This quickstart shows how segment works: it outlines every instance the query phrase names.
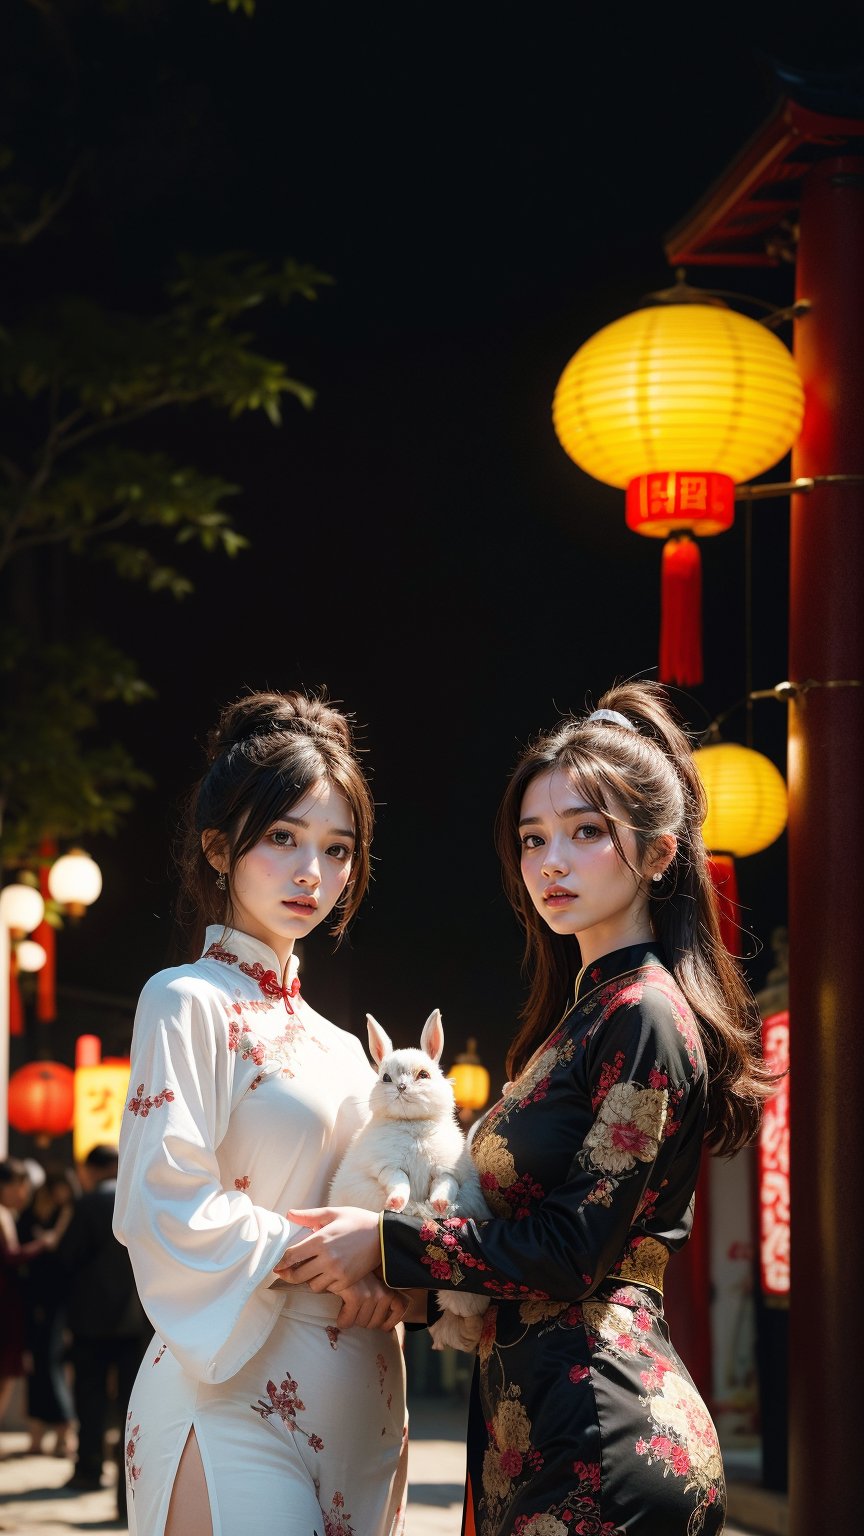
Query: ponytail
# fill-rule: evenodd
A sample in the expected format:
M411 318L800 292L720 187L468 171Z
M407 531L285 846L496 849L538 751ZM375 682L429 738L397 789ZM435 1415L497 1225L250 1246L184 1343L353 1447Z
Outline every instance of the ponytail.
M737 961L730 955L721 938L717 902L702 832L707 806L689 740L661 684L642 681L613 686L599 701L598 711L584 719L568 717L523 749L499 807L495 835L506 893L525 932L524 968L533 982L506 1065L513 1079L571 1000L580 962L578 942L551 932L528 898L521 874L518 819L526 786L539 774L560 768L569 772L590 804L603 816L621 858L626 858L619 833L623 825L634 831L640 863L659 836L674 835L677 850L659 882L649 881L649 912L653 929L677 984L697 1019L708 1071L708 1111L706 1141L713 1151L729 1156L756 1138L765 1102L777 1084L761 1054L761 1014Z

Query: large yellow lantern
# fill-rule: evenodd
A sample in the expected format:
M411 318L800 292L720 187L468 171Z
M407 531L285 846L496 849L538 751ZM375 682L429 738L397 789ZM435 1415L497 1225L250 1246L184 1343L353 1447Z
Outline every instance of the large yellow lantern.
M803 387L791 353L773 331L681 282L653 303L603 327L573 355L560 377L553 400L553 426L564 450L584 471L604 483L626 490L626 521L635 532L664 539L659 677L685 686L702 681L701 632L701 559L691 535L706 536L727 530L733 523L735 486L771 468L789 451L799 432L803 414Z
M721 935L731 953L738 953L737 936L740 927L737 879L734 860L763 851L779 837L786 825L788 810L787 788L783 777L770 759L748 747L733 743L718 742L696 750L692 756L707 797L707 815L703 827L703 837L709 853L709 865L716 893Z

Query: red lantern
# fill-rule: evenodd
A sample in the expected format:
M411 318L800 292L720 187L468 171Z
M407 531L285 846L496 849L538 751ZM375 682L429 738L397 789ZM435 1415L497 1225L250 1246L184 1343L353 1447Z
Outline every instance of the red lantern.
M74 1073L68 1066L52 1061L38 1061L26 1065L18 1070L10 1077L8 1087L8 1121L17 1131L34 1136L40 1145L46 1145L51 1139L65 1134L72 1129L74 1114Z

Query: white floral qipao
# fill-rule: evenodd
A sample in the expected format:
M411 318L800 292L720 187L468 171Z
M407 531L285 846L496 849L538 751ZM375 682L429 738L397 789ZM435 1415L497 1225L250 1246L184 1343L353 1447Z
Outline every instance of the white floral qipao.
M294 957L283 982L277 957L267 945L245 934L211 927L199 962L155 974L141 992L133 1033L130 1091L121 1137L114 1231L129 1250L139 1294L156 1333L139 1371L127 1417L126 1456L130 1529L139 1536L159 1536L164 1529L176 1468L190 1432L194 1428L207 1479L214 1536L240 1536L249 1529L250 1498L260 1526L304 1536L396 1536L404 1521L406 1423L403 1355L395 1334L335 1327L339 1299L300 1287L274 1287L273 1267L289 1244L306 1234L283 1213L325 1203L331 1177L353 1133L365 1119L374 1074L357 1039L316 1014L300 996Z

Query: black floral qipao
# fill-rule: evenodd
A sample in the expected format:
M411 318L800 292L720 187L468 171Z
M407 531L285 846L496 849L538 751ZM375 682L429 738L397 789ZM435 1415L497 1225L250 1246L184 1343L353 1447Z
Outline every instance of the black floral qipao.
M608 954L581 977L578 1001L476 1130L472 1148L494 1221L418 1221L385 1213L382 1224L386 1277L393 1285L458 1288L490 1295L472 1386L463 1536L631 1536L712 1536L724 1528L725 1492L720 1452L712 1419L670 1342L662 1308L662 1277L667 1258L689 1235L706 1118L706 1069L694 1017L653 945L642 944Z

